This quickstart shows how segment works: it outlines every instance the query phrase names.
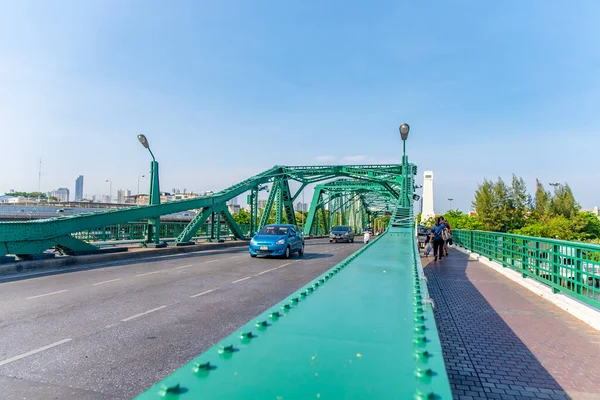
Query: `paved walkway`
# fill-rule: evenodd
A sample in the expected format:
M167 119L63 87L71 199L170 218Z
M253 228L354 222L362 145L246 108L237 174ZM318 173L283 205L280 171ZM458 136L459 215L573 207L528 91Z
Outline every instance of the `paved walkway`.
M475 260L469 260L464 254L451 250L450 256L439 262L433 262L432 256L422 259L429 286L429 291L435 302L435 315L454 398L462 400L485 399L600 399L600 333L569 314Z

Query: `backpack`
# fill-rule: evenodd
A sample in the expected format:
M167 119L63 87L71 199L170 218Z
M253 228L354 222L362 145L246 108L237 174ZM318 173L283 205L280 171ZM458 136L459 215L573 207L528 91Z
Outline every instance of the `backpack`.
M445 227L442 231L442 239L445 241L449 240L451 237L451 235L448 229L446 228Z

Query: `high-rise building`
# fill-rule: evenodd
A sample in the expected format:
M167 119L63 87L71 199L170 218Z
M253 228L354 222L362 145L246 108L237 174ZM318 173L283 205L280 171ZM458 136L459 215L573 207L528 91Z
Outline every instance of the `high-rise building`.
M238 198L237 196L233 198L228 202L231 205L236 205L240 204L238 202Z
M131 191L127 189L121 189L117 191L117 203L122 204L124 204L129 196L131 196Z
M56 197L58 197L59 201L66 202L70 201L69 200L70 192L68 188L60 188L56 190Z
M433 171L425 171L424 174L423 188L422 205L422 212L421 221L424 221L430 218L435 218L434 206L433 183Z
M84 179L83 175L79 175L75 182L75 201L81 201L83 198L83 187Z
M258 202L258 207L259 209L264 208L266 207L267 201L268 200L263 199L259 199Z

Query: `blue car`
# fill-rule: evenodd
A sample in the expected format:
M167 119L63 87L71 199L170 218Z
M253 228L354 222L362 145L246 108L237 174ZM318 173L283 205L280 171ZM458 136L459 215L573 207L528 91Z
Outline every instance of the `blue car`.
M282 224L265 225L250 241L249 250L251 258L259 255L264 256L282 256L289 259L292 253L297 253L301 257L304 253L304 238L297 230L296 225Z

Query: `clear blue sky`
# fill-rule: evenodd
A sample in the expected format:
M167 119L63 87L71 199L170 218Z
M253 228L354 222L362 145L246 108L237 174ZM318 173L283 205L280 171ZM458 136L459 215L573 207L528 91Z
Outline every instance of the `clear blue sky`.
M423 2L405 1L107 1L0 1L0 191L38 189L38 159L43 158L42 191L64 186L74 189L74 178L83 173L87 195L108 193L107 179L113 180L113 192L122 187L136 191L137 177L147 171L149 158L136 139L136 133L145 132L161 165L162 189L218 190L277 164L368 163L400 162L401 146L397 126L404 121L412 126L407 153L422 171L435 171L436 211L445 211L448 197L454 197L454 206L468 211L476 185L486 177L521 175L532 188L536 176L545 182L568 182L585 209L600 203L596 155L599 144L600 56L600 1L594 0L573 2L541 0Z

